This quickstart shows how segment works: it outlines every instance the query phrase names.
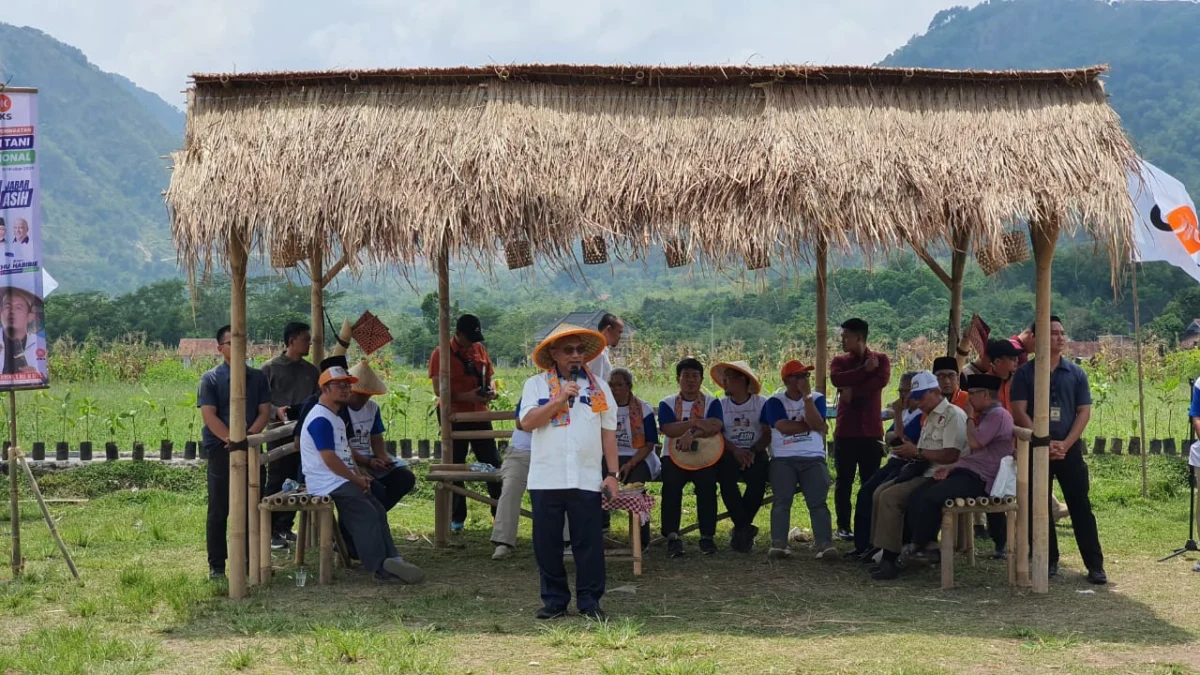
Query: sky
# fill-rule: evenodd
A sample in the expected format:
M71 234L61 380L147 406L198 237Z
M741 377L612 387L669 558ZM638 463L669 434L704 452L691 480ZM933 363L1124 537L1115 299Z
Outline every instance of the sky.
M123 75L181 108L190 73L507 64L528 62L668 65L693 64L871 64L925 31L936 12L954 5L977 5L975 0L607 0L162 0L17 0L6 3L0 21L31 26L82 50L100 68Z

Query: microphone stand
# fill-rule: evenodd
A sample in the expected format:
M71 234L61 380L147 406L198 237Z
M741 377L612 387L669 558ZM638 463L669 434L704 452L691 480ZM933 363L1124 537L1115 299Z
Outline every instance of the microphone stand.
M1200 552L1200 548L1195 538L1195 521L1196 468L1191 466L1189 461L1189 481L1189 533L1188 538L1184 545L1158 561L1163 562L1189 552ZM1187 453L1190 458L1190 448L1195 439L1195 425L1189 416L1189 437ZM1194 387L1194 380L1190 380L1188 384ZM1196 571L1200 571L1199 563Z

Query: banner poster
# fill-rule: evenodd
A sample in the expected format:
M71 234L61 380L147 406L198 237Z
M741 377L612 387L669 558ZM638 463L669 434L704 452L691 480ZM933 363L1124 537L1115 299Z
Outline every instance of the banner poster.
M48 385L47 356L43 300L42 239L38 155L37 91L33 89L0 88L0 241L0 324L3 334L0 344L0 389L28 388Z

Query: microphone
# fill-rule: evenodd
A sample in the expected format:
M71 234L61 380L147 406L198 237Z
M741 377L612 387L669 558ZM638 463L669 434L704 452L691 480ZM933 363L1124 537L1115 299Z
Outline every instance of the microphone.
M570 372L570 380L572 383L576 382L580 373L580 368L576 365L572 365ZM569 396L568 403L568 409L573 408L575 401L575 396Z

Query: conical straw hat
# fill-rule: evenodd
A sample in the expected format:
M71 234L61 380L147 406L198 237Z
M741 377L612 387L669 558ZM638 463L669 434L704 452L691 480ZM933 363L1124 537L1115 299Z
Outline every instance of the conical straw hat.
M714 365L710 370L710 375L714 383L724 391L725 387L725 376L730 369L744 374L749 380L749 389L750 393L756 395L761 392L761 384L753 370L746 361L741 360L732 362L722 362Z
M365 360L363 360L350 369L349 374L357 379L357 383L353 385L352 392L369 395L369 396L386 394L387 390L386 384L373 371Z
M582 344L586 351L583 358L585 363L590 362L600 354L608 344L603 335L596 331L570 324L561 324L552 331L534 350L531 357L534 363L540 368L548 371L554 369L555 364L549 348L557 341L568 336L578 336L581 340Z
M330 354L337 356L345 356L352 337L352 327L348 319L344 319L343 324L339 333L337 344L331 349Z

